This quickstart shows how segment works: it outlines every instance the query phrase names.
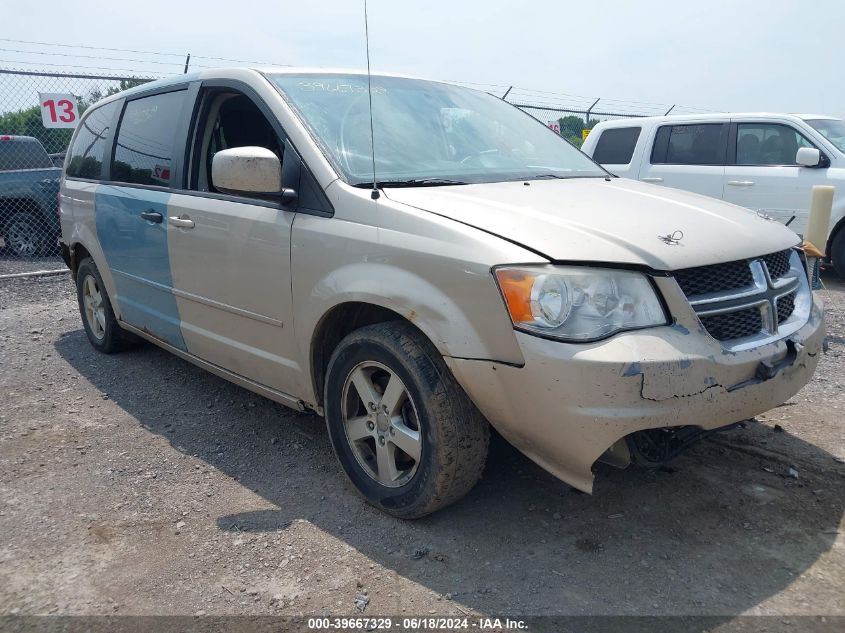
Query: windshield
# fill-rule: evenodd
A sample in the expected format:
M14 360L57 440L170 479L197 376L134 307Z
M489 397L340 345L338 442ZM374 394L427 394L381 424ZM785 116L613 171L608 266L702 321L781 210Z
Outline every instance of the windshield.
M381 185L474 183L541 178L605 177L607 173L551 130L512 105L485 93L441 83L420 80L373 76L372 89L376 181ZM373 183L373 165L366 75L278 74L269 76L305 122L328 157L350 184L364 186Z
M845 154L845 121L838 119L814 119L805 121L820 133L838 149Z

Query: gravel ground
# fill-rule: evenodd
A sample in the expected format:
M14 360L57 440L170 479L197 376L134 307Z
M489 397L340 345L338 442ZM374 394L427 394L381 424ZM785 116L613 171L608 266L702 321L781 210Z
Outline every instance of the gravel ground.
M358 498L336 464L322 420L313 415L295 413L223 381L147 344L117 357L98 354L89 345L82 330L69 276L0 282L0 614L357 614L355 596L367 594L366 615L709 614L845 615L845 464L845 398L845 285L826 276L830 346L813 381L791 401L742 427L699 443L663 471L598 469L594 496L582 495L550 476L505 445L496 446L484 479L465 500L424 520L406 523L380 514Z
M60 256L55 256L19 259L7 256L0 256L0 276L4 275L22 273L28 273L46 270L57 270L67 268Z

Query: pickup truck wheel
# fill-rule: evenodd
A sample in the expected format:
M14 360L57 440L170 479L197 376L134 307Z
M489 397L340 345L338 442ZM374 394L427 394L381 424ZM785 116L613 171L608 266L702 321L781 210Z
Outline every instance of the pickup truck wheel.
M831 244L831 251L830 255L834 268L841 277L845 278L845 226L838 231Z
M330 358L325 384L325 413L331 442L345 473L367 501L391 515L407 519L422 517L461 498L476 484L483 471L489 444L489 428L486 421L457 382L432 344L409 323L394 321L364 327L349 334L339 344Z
M121 351L130 346L136 339L132 334L122 329L118 324L99 271L91 258L86 258L79 264L76 277L77 293L79 307L85 332L92 346L99 351L109 354Z
M50 231L40 220L29 213L20 212L11 216L4 228L5 239L8 249L17 256L29 258L44 255L50 247Z

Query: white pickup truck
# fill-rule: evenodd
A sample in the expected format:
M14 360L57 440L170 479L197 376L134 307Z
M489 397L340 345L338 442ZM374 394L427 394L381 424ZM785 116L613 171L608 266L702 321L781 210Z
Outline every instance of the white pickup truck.
M812 186L817 185L837 186L827 245L823 245L839 273L845 277L845 128L845 121L827 116L755 113L670 116L624 119L601 122L591 131L582 148L593 159L618 176L695 192L759 211L790 226L797 234L803 234L806 226Z

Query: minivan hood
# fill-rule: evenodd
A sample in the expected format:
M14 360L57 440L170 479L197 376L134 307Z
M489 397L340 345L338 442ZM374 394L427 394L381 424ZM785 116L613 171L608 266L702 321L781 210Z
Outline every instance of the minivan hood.
M761 217L755 212L705 196L620 178L575 178L432 187L389 188L384 191L389 199L459 221L517 243L556 261L583 261L641 265L657 270L672 270L753 257L792 247L800 241L797 235L781 224ZM660 238L678 232L684 234L678 243L668 244Z

